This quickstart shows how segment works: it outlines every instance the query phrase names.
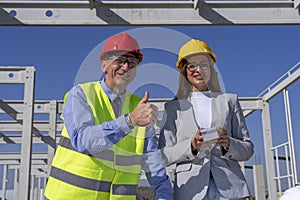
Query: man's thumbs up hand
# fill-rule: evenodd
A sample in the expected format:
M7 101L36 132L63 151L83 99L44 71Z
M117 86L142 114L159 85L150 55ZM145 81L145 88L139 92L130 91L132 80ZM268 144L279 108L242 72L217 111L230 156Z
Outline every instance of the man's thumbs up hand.
M155 124L157 120L158 110L156 106L149 103L148 102L150 96L148 91L146 91L144 96L138 104L134 111L128 114L133 124L139 126L143 127Z
M150 92L146 91L144 96L140 102L141 103L147 103L149 99L149 93Z

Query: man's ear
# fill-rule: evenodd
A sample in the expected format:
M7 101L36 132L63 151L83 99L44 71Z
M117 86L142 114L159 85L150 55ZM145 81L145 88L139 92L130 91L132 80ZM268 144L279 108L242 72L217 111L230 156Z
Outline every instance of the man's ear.
M108 65L107 61L103 60L101 60L101 63L102 71L106 73L107 71L107 67Z

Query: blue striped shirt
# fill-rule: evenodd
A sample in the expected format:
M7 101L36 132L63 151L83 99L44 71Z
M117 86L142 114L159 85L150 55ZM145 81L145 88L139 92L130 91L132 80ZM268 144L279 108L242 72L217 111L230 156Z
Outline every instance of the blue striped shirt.
M76 150L83 153L92 154L105 150L111 147L127 135L132 130L128 127L123 114L114 120L97 125L94 125L94 118L88 104L84 93L80 86L76 86L71 89L66 103L63 110L64 121L72 144ZM165 163L160 151L157 145L157 141L155 135L155 130L153 126L148 126L146 130L145 146L144 150L143 159L144 163L142 167L145 172L150 185L153 186L157 199L172 199L172 188L169 180L166 174ZM104 81L101 81L101 85L104 91L110 100L113 101L117 96L112 90L108 88ZM121 107L125 96L125 93L119 97L121 97Z

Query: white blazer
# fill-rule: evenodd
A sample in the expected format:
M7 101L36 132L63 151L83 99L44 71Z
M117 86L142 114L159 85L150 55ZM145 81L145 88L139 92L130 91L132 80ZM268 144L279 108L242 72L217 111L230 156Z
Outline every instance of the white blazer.
M222 196L229 199L241 198L250 196L250 194L245 178L242 172L238 161L247 161L253 154L253 147L238 99L237 95L226 93L211 93L211 104L212 114L211 127L219 127L226 130L230 140L229 150L226 152L218 146L201 150L195 157L191 150L191 141L193 137L198 129L195 119L191 103L189 99L179 100L173 100L165 104L165 110L162 128L160 134L159 145L163 152L167 165L176 164L175 172L174 193L175 199L182 200L201 199L205 196L208 186L210 174L211 173L218 189Z

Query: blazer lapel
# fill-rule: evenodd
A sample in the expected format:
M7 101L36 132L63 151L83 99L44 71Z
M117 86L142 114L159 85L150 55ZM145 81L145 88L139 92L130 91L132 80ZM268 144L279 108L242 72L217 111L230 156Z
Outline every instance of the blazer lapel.
M224 95L221 93L211 93L211 97L212 97L211 101L212 117L211 123L211 127L218 127L225 128L225 118L226 114L228 111L228 107L225 106L225 102Z

